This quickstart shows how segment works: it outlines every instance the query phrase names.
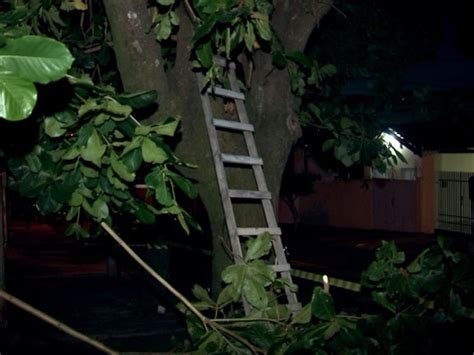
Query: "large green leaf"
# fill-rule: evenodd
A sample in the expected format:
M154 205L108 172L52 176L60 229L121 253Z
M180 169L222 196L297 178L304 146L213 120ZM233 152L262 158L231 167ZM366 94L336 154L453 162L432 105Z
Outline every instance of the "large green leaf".
M170 117L168 117L162 122L152 128L153 129L151 130L160 135L173 136L174 136L175 133L178 126L180 122L180 118Z
M100 167L101 163L101 159L107 149L105 145L99 135L95 129L93 129L85 147L81 148L81 156L84 160L89 161Z
M168 154L161 148L156 145L151 139L147 138L146 137L143 141L142 148L142 152L143 160L148 163L152 163L159 164L164 163L168 158Z
M129 94L123 94L116 97L116 100L123 105L127 105L135 109L142 109L147 107L157 100L157 94L155 90L148 90L150 91L145 91Z
M251 239L246 243L247 247L245 258L245 262L249 262L249 261L257 259L263 256L268 254L272 246L272 236L267 232L266 232L253 239Z
M47 38L36 36L26 36L14 39L7 39L6 45L0 48L0 66L4 72L8 72L12 74L28 81L44 84L57 80L63 77L71 66L73 58L69 51L63 43Z
M188 179L182 176L167 170L166 175L171 178L178 188L185 193L188 197L192 198L196 198L198 194L198 192L196 186Z
M24 119L30 115L36 103L37 97L37 92L33 83L29 81L7 73L0 73L0 116L8 120L15 121Z
M66 129L62 127L61 123L53 117L47 117L44 122L45 126L44 127L45 133L49 136L53 138L56 138L61 136L65 134L67 130Z
M110 157L110 160L113 171L119 176L126 181L130 182L134 181L135 177L135 173L129 171L127 167L123 162L118 159L117 155L113 152L112 153Z
M312 300L311 302L312 306L312 314L319 319L329 321L333 319L336 315L335 311L334 304L332 297L321 288L318 287L314 289Z

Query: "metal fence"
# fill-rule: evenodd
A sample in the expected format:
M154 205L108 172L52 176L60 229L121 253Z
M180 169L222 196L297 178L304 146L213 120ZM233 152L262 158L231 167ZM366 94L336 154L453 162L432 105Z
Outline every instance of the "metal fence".
M471 225L474 216L471 215L471 202L469 199L469 188L468 181L471 176L474 176L474 172L440 172L438 176L438 229L468 234L471 234Z

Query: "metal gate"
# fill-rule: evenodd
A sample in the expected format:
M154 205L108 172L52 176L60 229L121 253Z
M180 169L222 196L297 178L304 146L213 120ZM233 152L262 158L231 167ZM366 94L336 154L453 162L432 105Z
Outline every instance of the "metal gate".
M469 188L468 181L471 176L474 176L474 172L439 172L438 183L438 229L468 234L471 234L471 225L474 216L471 215L471 202L469 199Z

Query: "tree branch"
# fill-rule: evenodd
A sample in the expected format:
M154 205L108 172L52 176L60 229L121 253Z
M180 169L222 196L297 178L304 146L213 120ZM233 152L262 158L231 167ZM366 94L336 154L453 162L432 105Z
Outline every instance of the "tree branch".
M8 293L0 289L0 297L9 302L20 308L30 314L38 318L55 327L65 333L90 345L97 349L102 351L108 354L118 355L120 353L113 350L101 343L96 340L91 338L84 334L79 332L41 311L37 309L23 301Z

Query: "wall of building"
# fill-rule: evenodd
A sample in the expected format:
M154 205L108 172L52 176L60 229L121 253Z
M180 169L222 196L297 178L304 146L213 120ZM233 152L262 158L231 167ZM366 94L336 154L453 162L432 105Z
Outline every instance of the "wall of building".
M437 223L437 205L438 197L437 184L438 172L440 168L440 157L439 153L432 151L424 151L422 158L422 172L421 177L417 179L416 202L417 200L417 230L422 233L434 233Z
M298 198L295 202L295 207L299 214L299 222L303 224L371 230L375 229L397 231L416 232L416 181L375 179L373 180L328 181L315 183L313 193ZM285 202L280 201L279 219L280 223L294 223L294 217L290 210Z
M439 164L439 171L464 172L474 172L474 153L440 153L439 156L440 163Z

